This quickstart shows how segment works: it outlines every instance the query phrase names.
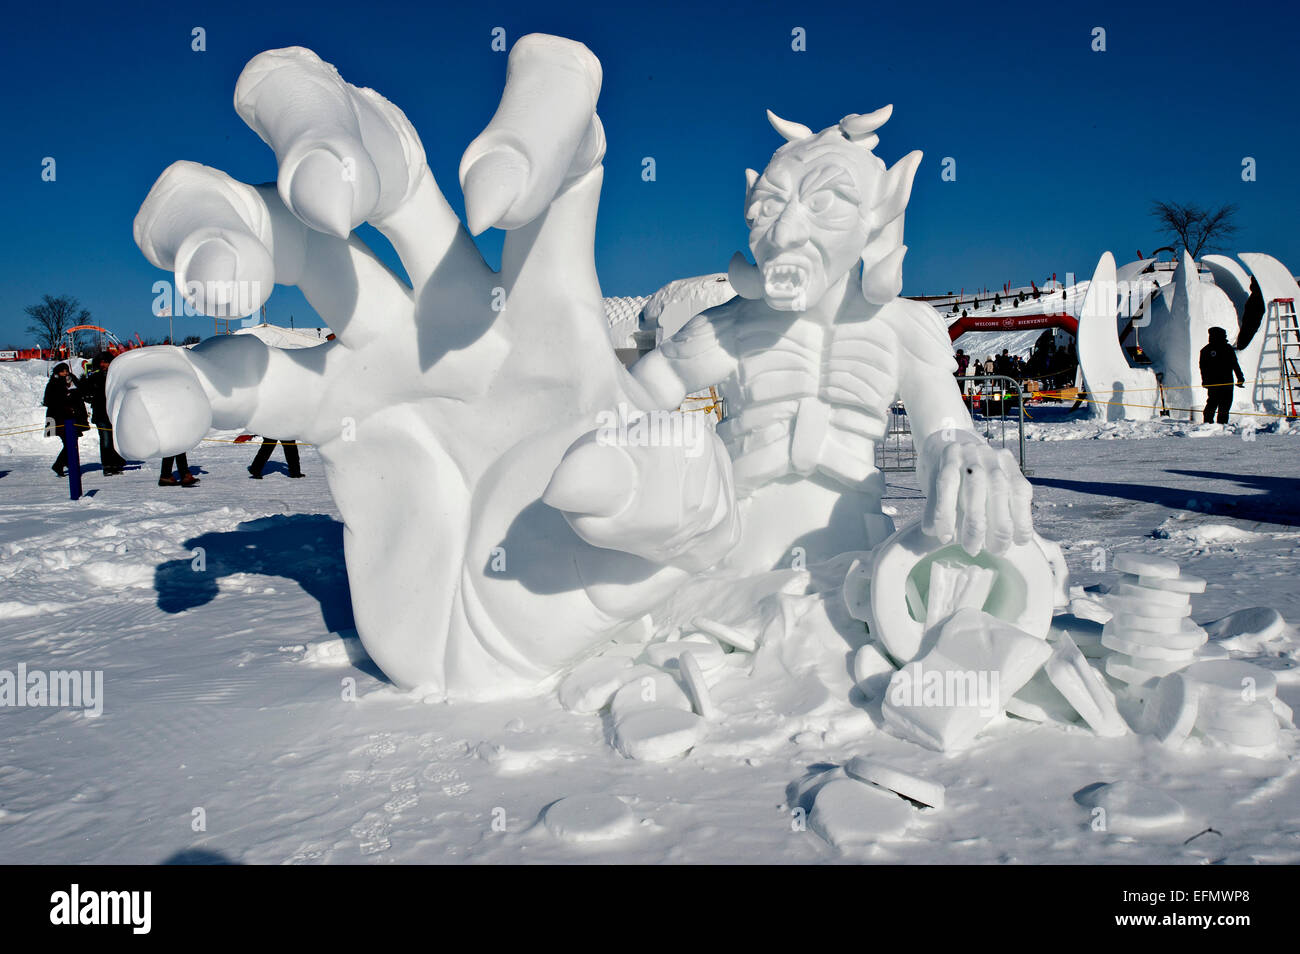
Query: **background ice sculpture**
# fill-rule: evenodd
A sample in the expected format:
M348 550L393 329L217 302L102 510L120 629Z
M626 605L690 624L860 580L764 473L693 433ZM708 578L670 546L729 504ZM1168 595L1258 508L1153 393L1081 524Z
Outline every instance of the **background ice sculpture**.
M566 449L613 409L649 406L639 387L615 359L606 336L592 247L605 141L595 109L601 78L600 64L584 45L533 34L514 45L500 106L486 129L467 149L459 172L472 228L508 227L501 273L490 271L434 182L417 135L401 111L371 90L354 88L309 50L293 48L262 53L248 64L236 87L237 111L275 151L280 170L276 185L250 187L208 167L183 161L165 170L135 220L136 241L153 264L173 271L195 305L208 314L250 313L275 283L296 284L337 335L335 342L299 351L280 351L247 336L212 339L190 351L167 347L134 351L113 363L108 398L119 448L135 458L180 453L195 445L214 423L317 444L345 526L345 552L357 628L373 660L399 685L460 696L500 696L524 690L581 657L678 585L687 573L715 563L734 541L735 524L728 456L711 430L701 429L690 446L600 447L589 433L556 474ZM396 277L350 230L369 221L392 242L414 286Z

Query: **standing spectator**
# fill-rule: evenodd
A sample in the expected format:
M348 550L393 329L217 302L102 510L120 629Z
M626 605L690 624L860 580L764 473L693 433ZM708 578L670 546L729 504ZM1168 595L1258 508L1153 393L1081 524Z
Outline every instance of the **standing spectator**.
M1201 349L1199 359L1202 384L1207 390L1208 398L1204 411L1204 421L1211 424L1217 416L1217 423L1226 425L1229 420L1229 412L1233 395L1232 387L1234 375L1237 387L1244 387L1244 377L1237 360L1236 354L1228 341L1226 331L1220 327L1211 327L1209 331L1207 345Z
M188 462L185 453L171 457L163 458L158 486L179 486L190 487L197 484L201 481L190 473ZM179 480L172 476L173 468L173 462L181 475Z
M300 478L304 476L301 471L299 455L296 443L292 441L281 440L263 435L263 441L252 463L247 469L252 479L262 479L262 472L275 448L277 442L283 446L285 459L289 472L288 476L292 478Z
M983 373L986 375L992 375L996 373L996 364L993 356L989 355L983 365Z
M85 417L85 408L81 396L67 364L61 362L54 367L44 392L43 403L47 411L47 420L53 420L53 433L62 439L65 426L64 422L71 419L75 421L80 416ZM58 456L51 468L59 478L66 477L67 457L66 443L61 446Z
M105 387L108 370L112 357L108 352L101 352L96 358L94 367L82 381L82 391L91 406L91 423L97 428L102 468L105 477L121 474L126 462L117 452L114 446L111 421L106 409Z
M957 365L957 370L955 375L958 380L959 388L962 394L966 394L966 383L965 379L970 361L970 357L964 353L964 349L957 349L955 357Z

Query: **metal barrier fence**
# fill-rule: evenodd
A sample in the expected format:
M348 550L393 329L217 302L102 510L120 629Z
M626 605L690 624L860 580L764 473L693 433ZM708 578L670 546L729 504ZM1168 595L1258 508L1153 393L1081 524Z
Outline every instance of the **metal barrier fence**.
M1027 476L1033 475L1025 466L1024 414L1022 389L1015 379L1001 375L981 375L958 378L958 382L965 385L963 394L976 429L992 446L1009 449L1016 453L1021 471ZM900 401L889 408L889 419L885 437L876 444L876 466L883 472L910 472L916 469L916 450L906 409ZM1008 425L1014 425L1014 448L1008 445Z

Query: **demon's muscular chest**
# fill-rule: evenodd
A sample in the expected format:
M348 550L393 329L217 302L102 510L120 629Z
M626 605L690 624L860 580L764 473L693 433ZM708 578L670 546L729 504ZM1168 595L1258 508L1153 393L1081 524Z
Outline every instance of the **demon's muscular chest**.
M732 340L725 342L735 356L734 372L721 385L729 416L717 428L731 455L738 490L742 495L767 482L790 474L807 475L819 472L853 488L875 472L874 446L886 431L888 409L898 390L900 351L897 336L888 322L873 319L827 324L784 316L736 321L716 330Z

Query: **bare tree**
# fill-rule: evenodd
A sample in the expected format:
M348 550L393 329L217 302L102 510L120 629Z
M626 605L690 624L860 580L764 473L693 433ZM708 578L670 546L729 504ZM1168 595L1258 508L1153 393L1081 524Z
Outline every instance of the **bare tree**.
M75 297L65 296L53 297L47 294L40 304L25 307L25 311L33 323L26 328L27 332L36 336L38 344L45 349L53 350L57 347L67 328L89 323L91 316L88 310L81 308L79 301Z
M1172 233L1195 260L1203 252L1221 251L1219 243L1239 230L1232 220L1238 208L1233 204L1226 204L1213 211L1194 204L1173 203L1154 201L1151 206L1150 213L1166 233Z

